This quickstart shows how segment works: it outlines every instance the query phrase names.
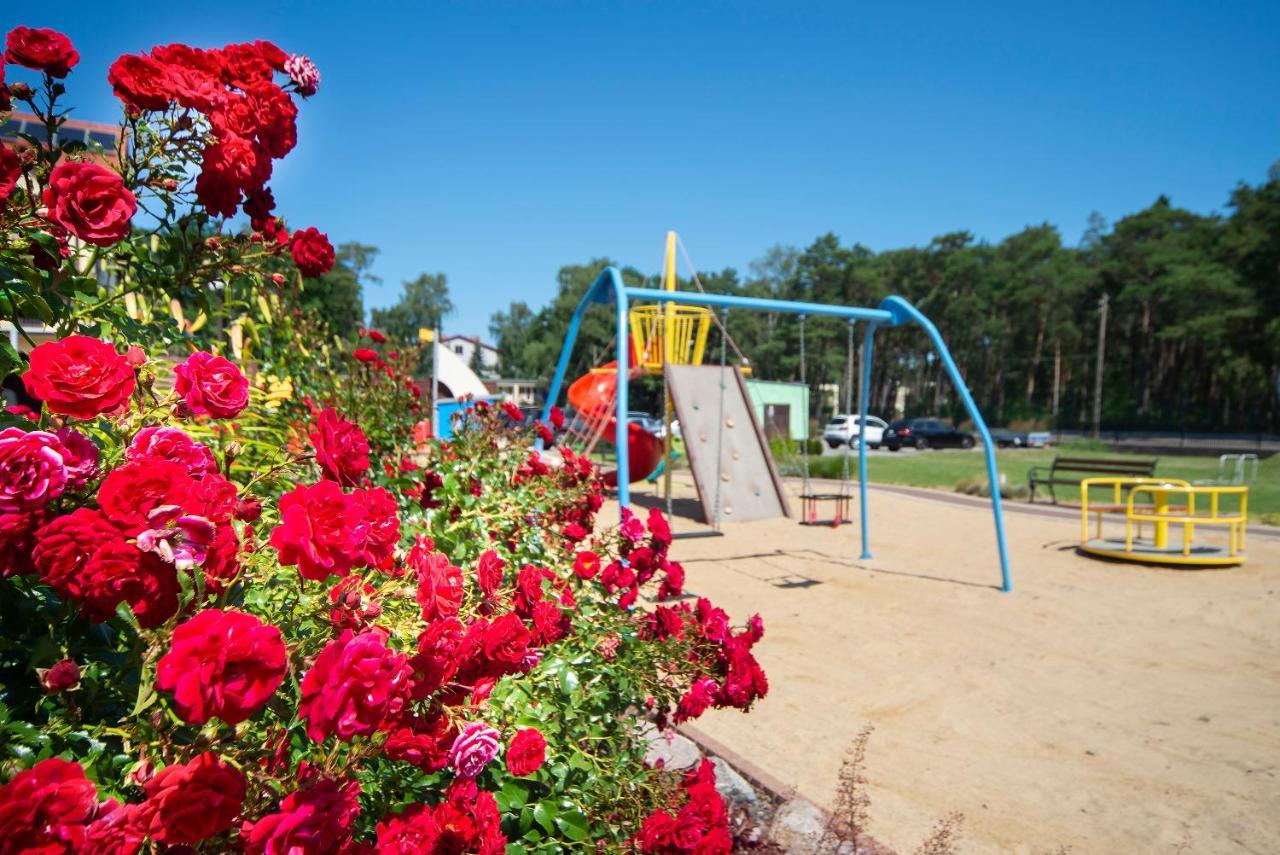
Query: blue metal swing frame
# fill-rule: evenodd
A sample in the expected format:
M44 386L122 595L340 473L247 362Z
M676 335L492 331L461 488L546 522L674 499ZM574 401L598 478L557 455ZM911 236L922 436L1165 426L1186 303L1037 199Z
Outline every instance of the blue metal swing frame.
M678 302L682 304L839 317L851 323L867 322L861 372L862 379L859 406L860 424L866 423L869 400L873 338L877 328L914 323L920 326L931 340L982 439L991 491L992 505L1001 570L1001 591L1012 591L1011 571L1008 560L994 444L984 421L937 327L918 309L901 297L890 296L875 309L715 294L626 287L617 268L610 266L602 270L573 313L543 412L544 422L549 416L551 407L558 399L584 313L589 305L614 303L616 311L617 337L616 349L617 375L615 446L617 454L617 488L620 507L624 509L630 506L627 411L628 407L627 378L630 358L628 316L630 301ZM861 537L861 559L871 559L868 534L866 444L860 442L858 455Z

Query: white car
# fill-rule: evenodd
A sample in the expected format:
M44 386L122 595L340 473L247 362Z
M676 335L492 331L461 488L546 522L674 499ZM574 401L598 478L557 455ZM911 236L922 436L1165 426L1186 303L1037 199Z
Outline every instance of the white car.
M846 444L854 447L864 432L861 428L857 414L835 415L824 428L823 438L830 448L834 449ZM879 448L887 423L878 417L868 416L866 421L865 434L868 447L875 449Z

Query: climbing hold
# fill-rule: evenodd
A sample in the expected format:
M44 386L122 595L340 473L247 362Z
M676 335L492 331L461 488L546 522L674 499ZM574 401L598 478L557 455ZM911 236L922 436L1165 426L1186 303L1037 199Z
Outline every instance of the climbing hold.
M731 418L725 420L726 427L731 428L735 427L735 421Z

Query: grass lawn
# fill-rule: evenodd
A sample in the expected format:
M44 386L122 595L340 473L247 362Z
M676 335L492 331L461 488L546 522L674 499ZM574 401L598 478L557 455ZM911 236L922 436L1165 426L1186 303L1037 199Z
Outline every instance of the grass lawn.
M962 481L986 477L985 456L980 453L957 451L904 452L897 454L876 454L868 456L868 475L871 482L949 489L954 489ZM1004 450L997 452L997 465L1012 486L1026 485L1029 470L1034 466L1048 467L1056 455L1115 458L1129 456L1150 459L1151 455L1129 455L1071 448L1047 449ZM1249 485L1248 508L1252 519L1263 517L1274 524L1280 524L1280 454L1260 462L1257 479ZM1218 458L1205 456L1158 456L1156 475L1191 481L1215 479L1218 474ZM839 456L810 457L811 474L817 477L840 477L842 463ZM1071 487L1057 487L1058 501L1065 503L1078 503L1078 489ZM856 453L851 455L851 472L856 479ZM1037 494L1037 501L1048 501L1048 494L1041 489Z

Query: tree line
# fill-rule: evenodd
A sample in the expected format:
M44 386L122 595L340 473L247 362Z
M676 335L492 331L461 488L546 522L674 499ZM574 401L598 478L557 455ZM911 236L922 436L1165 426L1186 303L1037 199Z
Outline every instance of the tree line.
M1095 214L1078 246L1065 245L1057 228L1049 223L1031 226L996 243L979 241L967 230L940 235L926 246L880 251L824 234L803 249L775 246L751 264L746 277L734 269L699 273L681 289L872 307L891 294L903 295L939 327L979 405L992 423L1025 423L1064 429L1088 427L1092 420L1100 304L1106 297L1107 317L1100 420L1106 429L1276 431L1280 425L1280 163L1260 185L1239 184L1230 194L1226 214L1200 214L1174 206L1167 197L1110 225ZM806 376L800 377L797 317L787 314L732 310L725 321L731 340L758 378L838 385L842 402L848 382L848 324L830 317L805 320ZM505 374L549 381L573 310L608 258L560 268L555 297L539 310L520 300L493 315L490 327ZM871 385L872 412L890 415L901 398L907 415L940 415L963 419L961 404L922 331L910 326L877 333ZM610 359L614 329L611 311L595 306L585 316L570 376ZM628 286L660 281L627 266L622 273ZM719 354L715 332L707 353Z

